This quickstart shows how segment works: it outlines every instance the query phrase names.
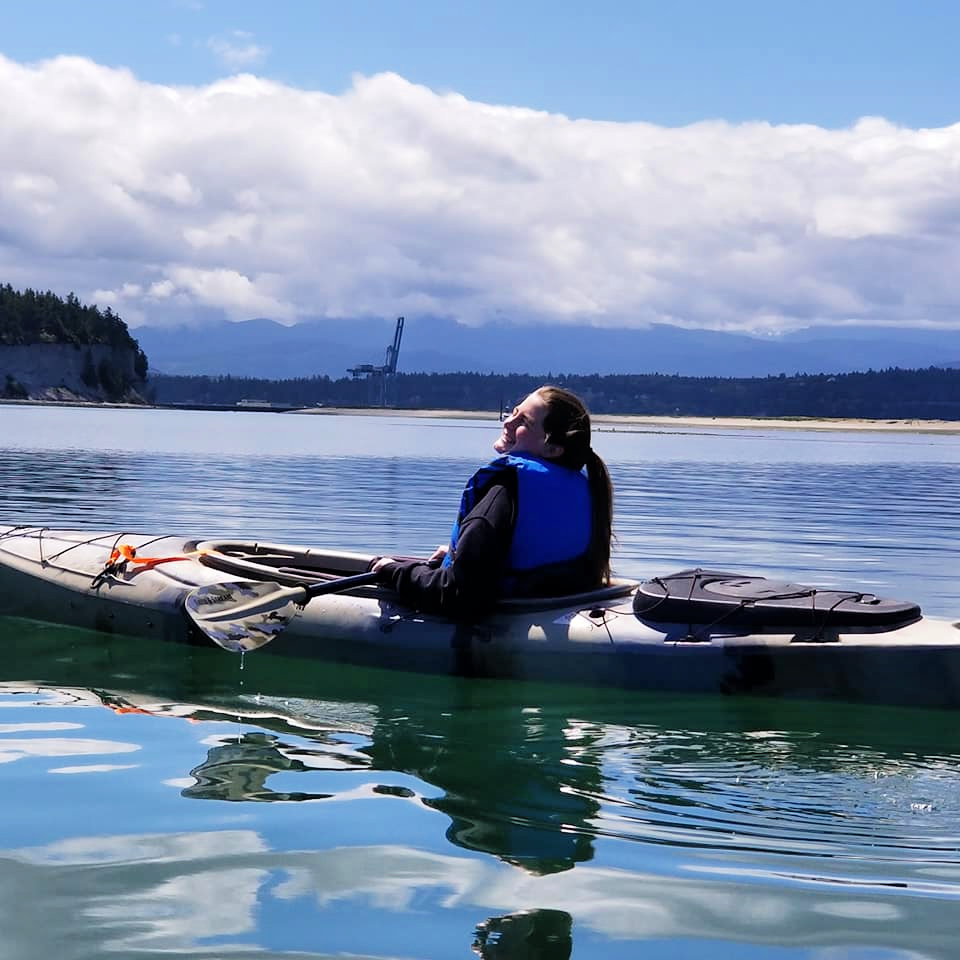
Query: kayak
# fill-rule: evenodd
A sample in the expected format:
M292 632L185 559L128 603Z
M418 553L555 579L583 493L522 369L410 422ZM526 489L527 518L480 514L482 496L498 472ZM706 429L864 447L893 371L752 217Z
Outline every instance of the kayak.
M574 596L502 600L489 615L473 622L456 621L404 607L391 590L374 584L366 572L373 555L275 543L0 525L0 614L166 641L191 643L418 672L573 683L676 692L769 695L936 707L960 707L960 623L924 616L915 603L877 597L869 593L778 582L759 575L700 569L685 570L641 581L617 579L602 589Z

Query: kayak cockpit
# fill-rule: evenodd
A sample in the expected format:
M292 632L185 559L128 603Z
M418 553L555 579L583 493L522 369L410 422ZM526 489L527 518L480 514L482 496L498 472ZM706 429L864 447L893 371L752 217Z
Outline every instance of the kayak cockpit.
M358 574L367 571L373 555L249 541L218 541L201 541L195 545L203 564L225 572L258 580L269 580L291 586L306 585ZM638 585L638 581L617 579L607 586L590 591L557 597L533 597L501 599L495 608L507 614L557 608L586 608L631 596Z
M335 551L255 541L236 541L219 540L198 542L195 547L203 564L218 570L256 580L269 580L292 586L307 585L325 580L355 575L366 571L374 555L339 551Z

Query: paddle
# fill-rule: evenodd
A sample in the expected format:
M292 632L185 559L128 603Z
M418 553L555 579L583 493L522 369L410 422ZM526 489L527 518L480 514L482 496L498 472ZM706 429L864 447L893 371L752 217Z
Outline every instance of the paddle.
M346 591L352 588L376 583L377 573L368 572L311 585L289 587L273 582L231 582L214 584L194 589L185 597L185 609L192 620L205 635L222 648L232 652L252 651L268 643L284 630L297 611L297 607L302 606L315 597Z

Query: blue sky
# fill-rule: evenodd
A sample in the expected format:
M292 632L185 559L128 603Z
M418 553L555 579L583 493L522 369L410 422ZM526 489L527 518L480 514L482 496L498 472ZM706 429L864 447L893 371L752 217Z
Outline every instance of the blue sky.
M116 309L131 325L269 316L284 322L366 315L444 315L469 324L504 321L642 326L654 322L761 333L835 324L958 325L960 292L960 72L955 65L960 3L849 0L591 3L302 2L231 0L10 0L0 12L0 281L76 295Z
M591 4L544 0L490 0L468 3L434 0L272 0L149 0L140 4L122 0L10 0L0 14L0 50L16 60L31 61L65 53L81 54L106 65L130 67L140 78L158 83L206 84L239 67L294 85L336 93L348 88L353 73L396 72L412 82L486 102L524 106L599 120L644 120L673 126L711 118L845 126L868 114L913 126L940 126L957 121L960 75L956 62L956 39L960 34L960 4L946 0L804 0L803 4L768 0L655 0L595 0Z

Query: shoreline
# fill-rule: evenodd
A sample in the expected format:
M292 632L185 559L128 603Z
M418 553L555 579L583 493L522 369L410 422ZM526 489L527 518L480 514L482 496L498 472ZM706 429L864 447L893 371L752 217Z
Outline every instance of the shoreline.
M717 430L789 430L948 434L960 434L960 421L911 419L823 418L793 417L735 417L679 415L609 414L591 413L591 419L598 432L665 432ZM234 406L206 405L166 405L53 400L0 398L0 405L19 406L156 410L202 410L237 413L269 412L287 415L401 417L427 419L498 420L498 411L348 407L313 407L299 408L264 405Z
M591 420L597 430L612 432L674 432L678 430L701 430L705 429L744 430L770 429L775 430L859 431L906 433L960 434L960 421L903 419L827 418L786 417L782 418L745 417L673 416L633 414L591 414ZM352 415L441 419L496 420L498 416L495 411L476 411L432 409L412 410L389 408L345 408L325 407L300 409L289 412L308 415Z

